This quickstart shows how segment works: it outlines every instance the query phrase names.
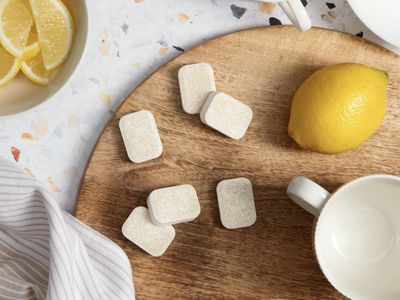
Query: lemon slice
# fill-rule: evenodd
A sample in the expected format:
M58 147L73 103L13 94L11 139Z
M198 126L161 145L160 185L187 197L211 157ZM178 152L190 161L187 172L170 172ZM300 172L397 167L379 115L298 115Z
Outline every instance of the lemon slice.
M37 55L40 51L39 43L38 42L38 38L34 24L33 24L30 31L29 35L23 55L23 60L28 60L32 58ZM29 1L30 0L21 0L31 17L33 16L33 15Z
M49 72L45 67L43 61L42 54L41 56L40 53L31 59L23 61L21 67L23 73L33 82L40 85L48 85L49 83Z
M30 2L34 18L38 35L38 40L42 55L45 68L50 71L61 65L66 59L70 50L73 40L74 24L70 13L64 4L59 0L30 0Z
M0 45L0 86L4 85L13 79L17 74L20 69L21 65L21 60L17 58L16 58L9 53L2 47Z
M33 22L31 15L21 0L0 0L0 41L3 47L10 53L19 58L23 56L24 51Z
M23 59L25 60L29 60L34 57L40 52L40 48L39 46L37 33L33 30L30 33L27 43L27 45L25 48L23 55Z

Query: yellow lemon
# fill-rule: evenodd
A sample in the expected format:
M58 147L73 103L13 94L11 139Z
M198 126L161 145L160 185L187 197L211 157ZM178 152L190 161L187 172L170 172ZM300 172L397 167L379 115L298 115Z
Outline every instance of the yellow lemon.
M39 85L48 85L49 83L49 72L45 67L43 61L42 55L39 54L32 58L28 60L23 61L21 67L22 72L33 82Z
M33 21L29 11L22 0L0 0L0 41L4 48L10 53L16 57L21 58L23 55L25 46L26 46L30 31L33 24Z
M30 0L30 2L37 31L39 44L43 59L44 64L47 70L52 70L58 67L66 60L72 45L74 30L74 26L72 17L69 11L62 1L58 0Z
M386 108L386 92L388 81L388 74L382 71L365 65L353 63L344 63L322 68L311 75L298 89L293 99L288 131L290 136L304 149L324 153L332 154L344 152L357 147L370 137L380 125L383 119Z
M10 81L16 76L19 71L21 66L21 62L20 59L16 58L12 55L7 52L1 45L0 48L0 86L4 85Z
M39 43L38 42L38 38L36 30L34 23L31 28L23 55L23 60L29 60L36 56L40 51ZM22 0L22 2L32 18L33 18L33 15L29 1L30 0Z
M29 35L29 36L26 47L25 47L23 55L23 59L26 60L32 59L34 57L40 52L40 49L38 41L37 33L33 29L35 27L32 27L32 30Z

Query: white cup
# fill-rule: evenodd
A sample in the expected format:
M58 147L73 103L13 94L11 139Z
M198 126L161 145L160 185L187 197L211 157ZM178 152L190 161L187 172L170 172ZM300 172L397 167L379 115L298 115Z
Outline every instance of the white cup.
M331 284L340 292L351 299L374 300L389 300L400 299L400 178L388 175L373 175L354 180L342 186L335 192L331 194L314 182L304 177L300 176L293 178L288 187L287 192L290 198L306 210L318 217L315 227L314 238L314 245L317 259L324 274Z
M306 31L311 28L311 22L305 8L300 0L258 0L261 2L270 2L279 3L280 6L294 26L295 26L302 31Z

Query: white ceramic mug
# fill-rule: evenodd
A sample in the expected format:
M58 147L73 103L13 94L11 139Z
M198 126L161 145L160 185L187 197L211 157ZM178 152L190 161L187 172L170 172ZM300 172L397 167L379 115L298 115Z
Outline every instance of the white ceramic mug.
M318 217L315 227L314 243L317 259L324 274L333 286L344 295L352 299L372 300L389 300L400 299L400 177L385 175L373 175L354 180L342 186L335 192L331 194L314 182L304 177L300 176L293 178L288 187L287 192L290 198L309 212Z
M302 31L306 31L311 28L311 22L305 8L300 0L258 0L261 2L272 2L279 3L280 6L294 26L295 26Z

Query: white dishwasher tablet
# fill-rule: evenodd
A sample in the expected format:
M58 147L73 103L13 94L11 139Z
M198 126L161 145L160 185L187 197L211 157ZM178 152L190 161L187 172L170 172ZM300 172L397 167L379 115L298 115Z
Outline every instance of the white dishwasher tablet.
M169 246L175 237L175 230L172 225L158 226L154 225L152 222L147 208L140 206L133 210L125 222L122 227L122 234L129 240L148 253L153 256L161 256Z
M198 217L201 210L196 191L192 185L186 184L164 188L163 188L152 191L148 197L147 202L151 218L154 224L161 225L174 224L191 221Z
M178 78L179 82L182 105L184 111L189 114L196 114L200 113L202 107L208 96L210 92L215 92L216 88L213 68L209 64L203 63L199 63L197 64L192 64L181 67L178 73Z
M154 117L150 111L142 110L124 116L120 119L119 124L120 129L127 153L130 160L136 163L141 163L158 157L162 154L163 148Z
M207 99L201 111L200 117L203 123L225 135L233 139L239 139L244 136L248 128L253 117L252 109L248 106L232 97L224 93L211 93Z
M223 226L229 229L233 229L251 226L256 222L256 211L254 197L251 182L246 178L239 178L224 180L219 183L217 187L217 195L220 214L221 222Z

